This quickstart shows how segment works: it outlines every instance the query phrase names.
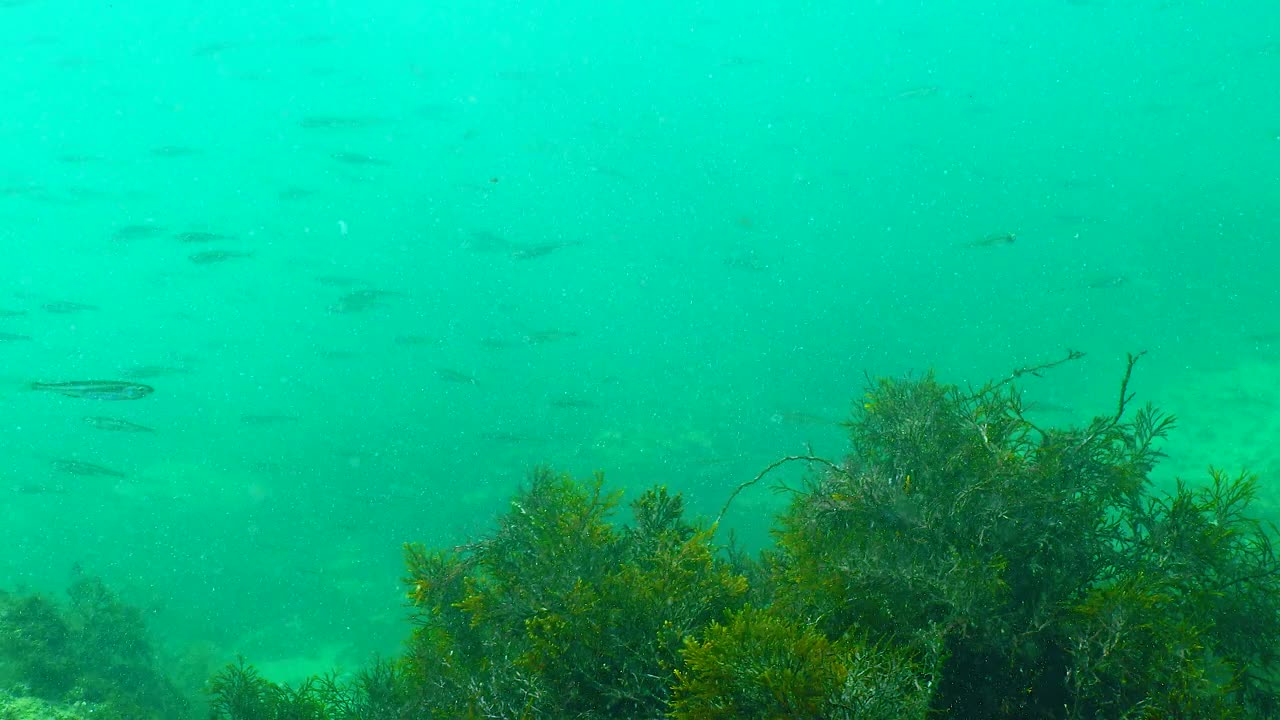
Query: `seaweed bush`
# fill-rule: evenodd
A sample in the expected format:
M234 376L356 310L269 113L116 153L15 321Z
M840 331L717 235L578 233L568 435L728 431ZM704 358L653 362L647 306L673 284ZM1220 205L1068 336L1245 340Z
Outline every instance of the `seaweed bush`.
M536 471L490 538L456 551L432 553L419 546L408 546L410 595L419 615L408 662L409 674L420 689L419 706L427 717L654 718L666 712L673 673L685 638L741 604L747 582L716 559L711 530L695 528L684 520L683 500L660 487L646 492L631 505L634 523L622 529L609 522L619 496L605 493L600 474L587 486L542 468Z
M677 669L671 715L678 720L727 720L779 718L823 720L906 720L925 717L930 697L928 682L920 682L925 673L914 657L901 649L874 644L851 634L833 643L811 624L779 616L773 612L748 607L732 615L726 624L714 623L697 638L688 638L683 654L684 668Z
M66 608L41 595L0 595L0 680L43 699L57 701L83 701L102 704L101 715L135 719L152 718L171 720L185 716L190 708L185 698L159 670L140 610L121 603L99 578L80 576L69 586Z
M1181 482L1169 496L1154 493L1147 478L1161 453L1156 444L1175 423L1149 405L1132 413L1128 382L1137 357L1131 355L1115 412L1074 430L1042 429L1025 417L1017 391L1007 379L970 393L938 382L932 374L909 380L880 380L868 390L861 413L848 425L854 451L843 465L830 468L797 494L778 524L776 549L770 553L778 612L810 622L830 639L863 634L925 657L941 647L930 708L939 717L984 718L1272 717L1280 689L1274 673L1280 633L1280 568L1271 550L1269 531L1244 514L1255 487L1252 477L1214 474L1209 489L1194 489Z
M450 551L406 545L407 585L416 623L403 656L353 684L319 678L291 690L263 681L247 665L229 666L213 683L216 720L471 718L882 719L1110 720L1280 717L1280 566L1272 549L1273 528L1251 517L1256 478L1212 471L1206 484L1179 483L1164 493L1149 480L1174 419L1151 406L1135 407L1129 385L1138 356L1129 356L1115 409L1079 427L1043 428L1027 417L1014 381L1080 357L1071 352L1064 359L1024 369L977 389L962 389L927 376L873 381L847 427L852 451L838 462L811 455L785 456L734 491L726 503L782 465L802 462L816 468L775 522L775 545L755 559L715 543L719 519L705 526L686 520L682 498L657 486L630 503L630 523L614 522L621 496L606 491L600 474L585 483L545 469L536 470L488 537ZM54 623L39 641L55 648L66 641ZM26 610L33 619L48 615L37 605Z
M407 703L406 688L397 663L379 660L349 680L342 681L332 676L309 678L296 686L281 685L265 679L241 657L237 662L224 667L209 683L210 715L213 720L407 720L414 717Z

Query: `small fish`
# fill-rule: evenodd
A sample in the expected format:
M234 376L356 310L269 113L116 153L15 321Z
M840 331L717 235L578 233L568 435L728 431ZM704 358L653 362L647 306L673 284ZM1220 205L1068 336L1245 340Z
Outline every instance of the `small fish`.
M526 344L535 345L551 343L569 339L577 338L580 334L575 331L548 329L550 330L533 331L524 336L523 340Z
M16 310L0 308L0 318L12 318L24 316L28 314L26 310Z
M470 232L468 238L463 244L463 249L473 252L481 253L500 252L510 252L513 245L510 241L492 232L484 230Z
M366 129L384 125L388 122L385 118L354 116L309 116L301 119L297 124L304 129L339 130Z
M153 148L149 151L153 157L162 158L177 158L188 157L200 154L200 151L192 147L176 145L166 145Z
M330 157L336 161L351 165L364 166L388 166L392 163L376 157L357 153L339 152L337 153L332 153Z
M722 258L722 264L727 268L738 271L757 272L765 272L771 269L770 263L764 259L754 250L746 250L729 254Z
M909 100L932 97L938 94L942 89L938 86L922 86L903 91L893 96L891 99L896 100Z
M393 338L393 343L400 346L411 347L427 346L438 347L444 344L441 339L426 335L413 334L407 335L399 335Z
M510 257L517 260L529 260L544 257L558 250L565 248L578 246L582 244L581 241L567 241L563 242L548 243L518 247L510 252Z
M88 164L101 161L102 157L84 154L77 154L72 153L57 156L58 161L69 164Z
M124 226L116 230L112 235L113 239L119 241L130 241L151 238L164 233L165 229L159 226L142 224Z
M1127 285L1130 281L1128 277L1124 275L1106 275L1093 278L1085 283L1085 289L1100 290L1118 288Z
M88 477L95 476L102 476L122 478L127 476L123 472L91 463L73 460L54 460L50 462L54 470L68 474Z
M572 410L584 410L595 409L599 407L597 403L591 400L584 398L565 395L550 400L549 403L552 407L559 409Z
M188 243L205 243L225 241L235 239L231 236L217 233L201 231L188 231L176 233L173 237L181 242Z
M521 444L544 441L541 438L502 431L488 431L479 433L479 438L492 442L507 444Z
M264 426L294 424L300 421L299 416L275 414L245 414L240 416L240 420L243 424L257 426Z
M145 433L154 433L155 429L118 418L99 416L87 416L83 418L86 423L95 428L106 431L124 432Z
M23 341L28 341L32 339L29 335L4 332L0 332L0 343L5 343Z
M217 56L226 51L240 49L248 46L247 43L239 41L217 41L199 46L192 51L193 56L202 57Z
M1000 233L988 235L982 238L967 243L967 247L977 248L994 247L1004 245L1013 244L1016 240L1016 235L1013 233Z
M26 495L63 494L67 494L67 490L59 485L47 485L36 483L25 483L13 487L14 492Z
M808 426L839 426L841 422L827 417L803 412L791 411L779 412L771 416L770 421L775 424L799 425Z
M94 311L100 308L94 305L69 301L52 301L41 305L41 308L47 312L55 314L73 314L88 311Z
M474 376L458 371L446 368L438 368L436 371L437 376L442 380L449 382L460 384L479 385L478 381Z
M362 280L348 276L332 275L315 277L316 282L322 285L333 287L350 287L365 283Z
M117 381L88 380L53 383L32 382L27 386L30 390L56 393L75 398L112 401L119 400L133 400L145 397L153 392L154 388L143 384Z
M364 312L382 306L382 298L401 295L397 292L372 289L362 289L345 294L334 304L328 307L329 312L339 314L347 314Z
M205 265L223 262L231 260L252 258L253 253L227 250L211 250L196 253L189 255L188 258L192 263L200 265Z
M1059 293L1078 293L1082 291L1106 291L1117 290L1130 285L1132 281L1128 276L1120 274L1114 275L1101 274L1085 280L1076 281L1070 284L1050 289L1050 292Z
M299 201L311 197L315 195L315 191L308 189L294 186L290 186L280 190L277 194L278 199L288 202Z

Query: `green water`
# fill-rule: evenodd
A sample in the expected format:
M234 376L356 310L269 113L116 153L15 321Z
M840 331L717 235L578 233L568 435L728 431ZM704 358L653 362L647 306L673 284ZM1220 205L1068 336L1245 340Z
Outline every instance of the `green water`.
M1133 389L1183 418L1162 472L1200 478L1208 464L1280 474L1280 302L1275 269L1280 262L1280 4L1162 0L726 3L497 2L220 4L0 2L0 161L1 347L0 588L60 591L78 571L103 576L175 646L202 644L221 657L240 652L281 675L394 651L403 635L401 543L456 544L481 533L535 463L582 474L601 469L623 488L665 482L712 516L734 487L780 456L805 450L836 457L845 449L840 427L866 378L936 368L950 382L979 382L1078 348L1088 357L1025 384L1045 423L1072 423L1113 409L1125 352L1147 350ZM23 390L26 382L124 378L132 373L156 388L146 399L111 404ZM749 542L762 543L779 497L756 487L736 500L729 519ZM114 432L91 426L85 416L124 418L156 432ZM55 461L93 463L125 477L67 474Z

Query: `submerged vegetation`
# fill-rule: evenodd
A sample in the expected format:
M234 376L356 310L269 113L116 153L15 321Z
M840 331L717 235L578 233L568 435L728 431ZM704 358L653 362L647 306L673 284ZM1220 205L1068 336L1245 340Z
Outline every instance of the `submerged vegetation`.
M214 683L216 717L231 720L289 717L328 718L878 718L1269 718L1280 712L1280 566L1271 548L1272 531L1248 514L1256 479L1213 471L1207 484L1178 483L1170 492L1157 492L1149 478L1174 419L1150 406L1135 408L1128 384L1138 357L1130 357L1114 410L1079 428L1042 428L1025 416L1014 380L1080 356L1075 352L1060 361L1026 369L974 391L943 384L933 376L873 382L848 428L852 451L841 462L810 456L786 457L734 492L734 496L782 464L805 461L814 471L775 523L775 546L753 559L716 545L716 526L687 520L681 498L658 486L631 502L629 522L616 521L620 498L597 476L586 483L539 469L486 539L451 551L407 546L408 592L416 623L403 658L382 667L379 700L353 716L333 682L284 691L260 680L245 666L229 666Z
M1081 427L1045 428L1027 418L1014 382L1080 356L1073 352L1060 361L1024 369L976 390L944 384L933 375L874 381L847 426L851 450L838 461L809 455L785 457L733 492L729 501L782 465L805 462L812 472L774 523L775 544L755 558L718 544L716 521L689 519L681 496L655 486L625 505L598 474L586 482L539 468L484 539L452 550L406 545L406 587L414 624L402 656L376 663L355 676L314 678L294 688L271 683L242 660L220 671L207 687L213 720L396 720L412 718L857 718L1041 718L1057 720L1164 718L1268 718L1280 715L1280 567L1272 548L1273 530L1249 513L1258 482L1250 475L1212 471L1207 481L1157 490L1149 479L1175 420L1150 406L1136 407L1128 386L1138 357L1130 357L1114 408ZM82 581L66 610L41 597L0 596L0 680L44 698L106 701L126 717L180 717L184 708L153 669L138 615L119 605L100 583Z
M139 610L121 603L99 578L81 577L71 584L65 606L41 595L14 595L0 593L0 689L53 702L93 704L93 716L107 720L176 720L189 716L189 705L180 692L160 671Z

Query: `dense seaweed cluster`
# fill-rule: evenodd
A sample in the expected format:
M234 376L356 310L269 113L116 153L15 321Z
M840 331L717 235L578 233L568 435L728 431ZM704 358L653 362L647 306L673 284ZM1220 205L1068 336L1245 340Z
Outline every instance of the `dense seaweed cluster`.
M208 686L213 720L406 720L410 718L805 718L820 719L985 718L1076 720L1150 718L1268 718L1280 716L1280 569L1271 544L1274 530L1250 516L1256 479L1213 471L1206 482L1157 491L1149 479L1174 420L1151 407L1135 408L1127 386L1137 357L1130 357L1115 410L1080 427L1045 428L1027 418L1013 380L1057 364L1027 368L977 390L963 390L930 376L873 382L848 426L852 451L839 462L807 455L784 458L738 489L749 487L783 464L802 461L814 469L774 523L775 544L755 558L717 544L718 523L688 520L681 497L655 486L623 508L599 474L585 483L543 468L534 472L487 538L449 551L408 545L406 587L415 622L404 653L350 678L319 677L292 688L271 683L243 661L226 667ZM182 707L153 670L140 619L92 580L77 583L65 610L39 596L0 596L0 678L42 697L104 700L131 717L181 717Z
M292 717L337 718L858 718L1270 718L1280 713L1277 650L1280 646L1280 567L1271 549L1271 531L1247 514L1256 479L1213 472L1207 483L1157 493L1148 480L1173 419L1149 406L1134 410L1127 385L1137 357L1130 358L1115 411L1075 429L1044 429L1026 417L1012 380L1057 364L1028 368L973 392L942 384L934 376L874 382L849 425L852 452L841 463L803 455L779 461L805 461L816 469L775 524L776 545L754 560L716 546L713 531L686 520L681 498L656 487L631 504L630 522L614 523L619 496L605 492L601 476L585 483L539 469L486 540L450 551L408 546L408 590L417 621L405 656L385 669L380 704L360 715L338 707L305 715L243 703L233 679L253 676L243 667L228 668L216 685L218 717L233 720ZM254 679L255 696L286 709L302 701Z
M121 603L99 578L80 576L68 588L68 600L64 605L40 594L21 595L0 593L0 687L17 690L21 694L59 703L92 703L95 716L109 720L175 720L188 715L189 705L177 688L160 671L139 610Z

